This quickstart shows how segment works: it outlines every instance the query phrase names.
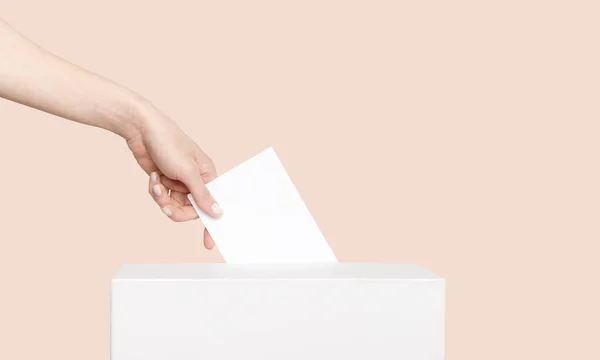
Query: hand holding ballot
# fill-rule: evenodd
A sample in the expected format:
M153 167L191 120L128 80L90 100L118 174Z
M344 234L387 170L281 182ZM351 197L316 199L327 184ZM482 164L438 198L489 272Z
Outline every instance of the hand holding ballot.
M209 216L217 218L223 214L223 210L213 198L206 187L206 183L216 178L216 170L212 161L175 123L163 120L158 120L159 125L149 126L147 131L139 134L127 140L127 144L139 164L150 176L148 190L150 194L160 207L164 214L174 221L180 222L199 218L187 197L188 192L198 199L198 207ZM204 244L207 249L212 249L215 243L205 229L204 236Z
M0 97L79 123L104 129L114 133L124 139L138 164L149 177L148 191L165 215L178 222L200 218L208 230L204 230L204 245L208 250L214 247L213 236L228 263L307 262L337 262L335 257L288 176L273 149L269 148L218 178L214 163L178 125L146 99L129 89L62 59L38 46L0 20L0 44L9 44L0 49Z
M149 191L166 215L174 221L184 221L198 218L186 195L191 192L202 210L211 217L219 217L223 212L206 189L205 183L217 177L213 161L173 121L140 95L125 87L64 60L35 44L0 19L0 79L0 97L79 123L108 130L125 139L139 165L150 177ZM206 231L203 244L210 249L215 245Z

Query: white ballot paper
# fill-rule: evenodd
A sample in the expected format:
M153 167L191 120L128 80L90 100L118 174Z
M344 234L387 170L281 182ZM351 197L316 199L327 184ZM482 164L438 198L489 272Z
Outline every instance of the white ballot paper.
M208 183L207 188L225 212L220 219L212 219L198 207L190 194L188 197L227 263L236 264L269 263L337 263L336 258L273 149L269 148Z

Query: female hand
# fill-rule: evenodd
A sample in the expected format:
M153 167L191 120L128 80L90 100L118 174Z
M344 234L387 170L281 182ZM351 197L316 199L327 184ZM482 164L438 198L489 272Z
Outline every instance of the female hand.
M47 51L23 36L0 19L0 97L80 123L108 130L124 138L140 166L150 177L149 191L165 214L175 221L184 221L198 218L185 194L191 193L200 208L210 216L219 217L223 212L207 190L205 183L217 177L213 163L187 135L171 120L138 94L114 82L75 65ZM209 249L215 245L205 229L204 238L205 247Z
M149 175L148 191L160 207L164 214L174 221L180 222L199 218L187 197L187 193L191 193L199 207L208 214L214 217L222 216L223 211L204 185L218 176L214 164L210 158L172 121L151 106L149 111L142 112L141 120L137 122L139 130L133 132L126 137L127 144L141 168ZM214 242L205 228L204 235L204 246L208 249L214 248Z

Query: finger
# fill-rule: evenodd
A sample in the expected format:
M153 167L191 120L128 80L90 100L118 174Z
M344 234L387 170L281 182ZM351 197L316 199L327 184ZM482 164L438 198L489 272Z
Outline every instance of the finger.
M171 189L170 196L173 199L183 206L188 205L192 206L191 205L186 195L188 192L183 193L183 192L176 191Z
M204 245L206 249L211 250L214 248L215 244L211 236L207 230L205 228L204 231Z
M183 222L198 219L198 215L191 206L180 206L174 203L173 204L161 205L161 211L173 221L176 222Z
M176 180L170 178L160 173L160 182L166 187L173 190L185 193L189 193L189 189L187 187L183 182ZM201 176L205 184L217 177L215 169L213 165L209 164L203 164L199 165L200 171Z
M188 188L194 200L200 209L211 217L217 218L223 215L223 211L219 205L212 196L204 183L199 170L196 167L195 169L187 172L182 179L182 181Z
M180 181L171 179L165 176L166 175L161 175L160 178L160 182L166 187L172 190L184 193L186 194L189 193L187 186Z
M160 207L163 213L168 216L172 220L178 222L186 221L196 219L199 217L191 205L187 206L182 205L178 200L169 196L167 188L158 181L160 177L153 173L151 173L148 191L152 197Z
M205 184L208 183L213 180L217 177L216 169L213 164L212 164L202 163L204 164L199 164L201 176Z
M192 213L192 211L195 215L194 218L197 218L197 213L193 207L187 196L187 191L184 193L176 191L171 190L170 195L171 199L175 200L182 208L186 208L183 210L186 212Z

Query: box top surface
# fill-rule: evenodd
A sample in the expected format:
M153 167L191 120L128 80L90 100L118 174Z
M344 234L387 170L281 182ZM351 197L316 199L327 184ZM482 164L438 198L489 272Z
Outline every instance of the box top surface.
M275 264L271 265L257 264L248 265L218 264L128 264L122 266L114 280L184 280L188 279L201 280L280 280L339 279L395 280L442 280L443 278L417 265L411 264L344 263L334 264L309 264L305 265L291 264Z

